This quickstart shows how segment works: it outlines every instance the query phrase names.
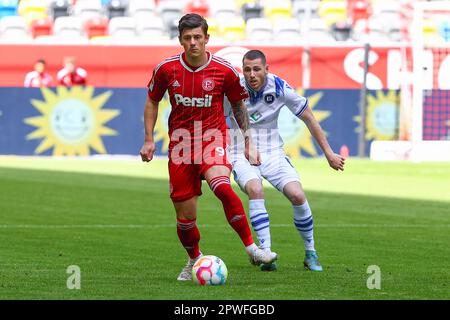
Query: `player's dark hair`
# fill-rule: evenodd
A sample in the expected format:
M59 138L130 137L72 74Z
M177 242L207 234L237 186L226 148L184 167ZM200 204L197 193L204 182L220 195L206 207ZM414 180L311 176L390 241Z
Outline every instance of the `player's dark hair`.
M36 63L41 63L45 65L46 63L47 62L43 59L41 58L37 60Z
M242 61L244 61L244 59L251 60L261 59L262 64L265 65L266 65L266 58L263 52L259 50L251 50L244 54Z
M179 20L178 28L179 32L179 36L180 38L183 31L183 30L188 29L192 29L196 28L201 27L206 37L208 30L208 25L206 20L201 16L197 14L193 13L190 13L185 15Z

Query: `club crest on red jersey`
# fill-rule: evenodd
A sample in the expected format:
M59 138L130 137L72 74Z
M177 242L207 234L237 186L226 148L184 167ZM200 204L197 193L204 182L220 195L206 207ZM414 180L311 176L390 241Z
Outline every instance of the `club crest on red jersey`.
M202 83L202 88L206 91L210 91L214 89L215 85L214 81L212 79L206 78L208 79L204 79Z

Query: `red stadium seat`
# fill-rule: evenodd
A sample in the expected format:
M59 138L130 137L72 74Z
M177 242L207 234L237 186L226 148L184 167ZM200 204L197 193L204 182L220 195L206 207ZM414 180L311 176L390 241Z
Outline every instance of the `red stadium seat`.
M108 25L109 23L108 18L104 17L101 17L97 18L91 19L85 22L84 26L86 35L90 39L93 37L104 36L108 34Z
M184 10L185 13L196 13L200 15L200 16L207 17L209 16L209 6L208 1L204 0L191 0L186 3Z
M39 36L50 35L53 33L53 19L49 17L45 18L43 18L35 20L32 22L30 27L32 36L35 38Z
M351 22L353 26L355 25L358 20L367 20L370 16L372 12L371 6L369 1L365 0L355 0L357 1L352 0L354 1L350 1L347 3L348 9L348 14Z

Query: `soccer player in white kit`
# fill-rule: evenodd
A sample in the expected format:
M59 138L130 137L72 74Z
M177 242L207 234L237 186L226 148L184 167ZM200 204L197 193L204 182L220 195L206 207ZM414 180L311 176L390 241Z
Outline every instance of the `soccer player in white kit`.
M248 110L253 140L261 156L261 166L252 166L246 159L242 147L242 137L239 132L239 128L231 113L226 113L231 119L231 144L228 150L232 165L235 180L241 188L249 197L249 213L252 226L260 243L260 247L267 251L271 251L271 243L269 217L265 205L262 181L263 177L287 197L292 204L294 224L304 242L305 250L304 266L307 270L323 271L315 249L313 233L313 217L297 172L283 150L283 142L278 131L278 116L283 106L287 106L289 110L304 122L322 150L330 166L336 170L344 170L345 159L339 155L333 152L319 124L308 105L308 100L301 96L282 79L269 72L264 53L258 50L250 50L243 56L243 76L240 81L247 88L250 97L245 102ZM261 270L266 271L276 270L275 263L261 264Z

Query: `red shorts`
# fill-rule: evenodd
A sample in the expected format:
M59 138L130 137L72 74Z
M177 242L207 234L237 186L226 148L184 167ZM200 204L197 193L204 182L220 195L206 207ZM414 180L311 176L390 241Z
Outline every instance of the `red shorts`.
M180 157L172 157L172 152L169 152L169 161L168 166L169 172L170 196L173 202L180 202L202 194L201 189L202 180L204 179L204 173L210 168L214 166L226 166L231 172L232 167L228 160L225 152L223 152L224 148L220 147L219 151L210 148L205 150L209 151L203 154L203 157L193 157L185 158L183 162Z

